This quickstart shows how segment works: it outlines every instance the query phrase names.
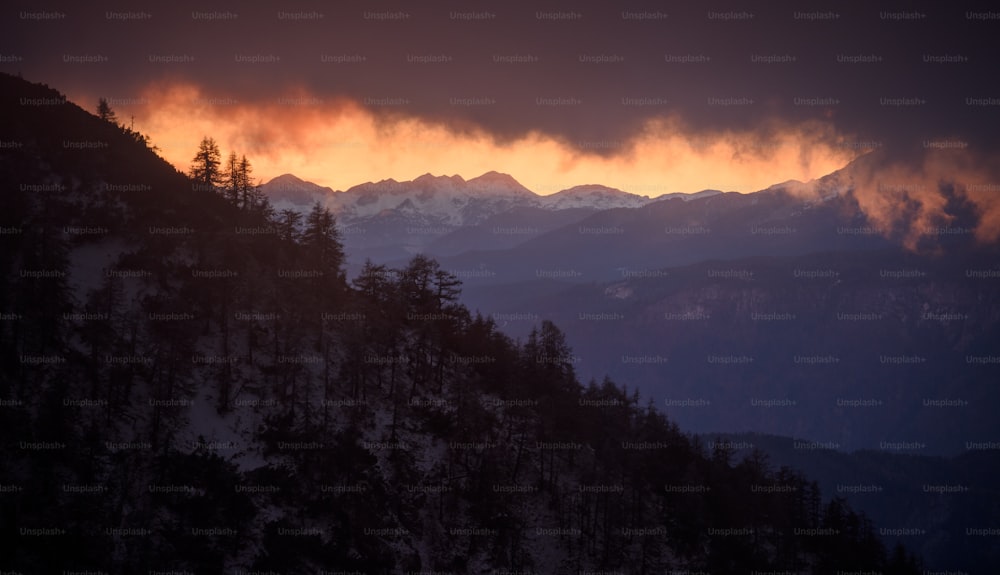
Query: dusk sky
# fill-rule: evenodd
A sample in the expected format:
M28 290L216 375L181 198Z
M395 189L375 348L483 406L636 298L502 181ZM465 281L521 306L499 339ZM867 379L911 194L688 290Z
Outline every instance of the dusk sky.
M25 3L4 8L0 25L0 69L54 87L90 111L101 97L108 98L121 120L149 135L164 157L186 172L201 136L214 136L224 152L246 153L262 181L287 172L335 189L387 178L406 180L427 173L471 178L491 170L509 173L537 193L550 193L579 184L598 183L650 196L710 188L751 192L788 179L810 180L839 168L859 154L879 148L901 156L956 149L986 164L999 147L1000 95L996 73L1000 46L1000 12L965 3L951 5L820 2L546 2L263 2L201 3L179 1L96 4L57 2Z

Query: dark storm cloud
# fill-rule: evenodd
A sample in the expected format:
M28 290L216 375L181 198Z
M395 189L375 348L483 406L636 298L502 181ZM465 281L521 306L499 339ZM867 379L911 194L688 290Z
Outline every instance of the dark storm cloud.
M971 5L938 6L784 2L733 3L647 2L372 2L320 3L294 2L27 3L3 9L2 69L68 92L96 92L126 99L156 81L188 81L211 94L247 102L273 100L299 87L319 98L349 97L386 117L413 116L447 124L455 130L484 130L503 142L538 130L587 151L613 153L650 118L674 115L691 135L708 135L719 130L760 130L767 125L825 120L850 139L844 146L921 147L926 141L957 138L979 148L996 146L1000 91L996 78L1000 13Z

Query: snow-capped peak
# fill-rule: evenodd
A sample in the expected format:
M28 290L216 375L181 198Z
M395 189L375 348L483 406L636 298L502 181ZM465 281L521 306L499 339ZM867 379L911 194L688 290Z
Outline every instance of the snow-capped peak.
M469 189L475 191L478 195L482 195L486 193L491 194L512 197L533 198L537 195L522 185L512 176L494 171L489 171L475 178L470 179L466 183Z
M327 198L336 193L330 187L324 187L314 183L303 180L292 174L283 174L261 185L261 189L277 209L288 208L295 209L309 206L316 201L325 202Z
M625 208L635 208L643 206L652 201L648 196L641 196L605 186L592 184L572 187L541 198L540 202L542 206L548 209L589 208L602 209Z
M317 184L303 180L292 174L287 173L274 178L261 186L267 190L279 193L284 192L309 191L321 191L328 190L332 192L330 188L321 186Z

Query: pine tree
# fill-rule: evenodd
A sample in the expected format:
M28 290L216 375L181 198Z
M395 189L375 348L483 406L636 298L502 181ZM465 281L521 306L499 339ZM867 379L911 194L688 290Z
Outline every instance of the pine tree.
M97 109L98 116L103 120L113 124L118 125L118 120L115 113L106 99L101 97L98 104Z
M543 320L540 329L534 328L530 334L524 348L525 352L524 365L526 371L524 379L526 385L530 386L532 394L558 394L565 390L570 383L575 381L575 371L572 364L573 360L572 351L566 341L564 333L550 320Z
M256 211L263 207L264 201L264 197L252 180L252 166L244 154L240 159L238 165L238 175L240 198L240 207L246 211Z
M329 208L323 207L317 200L306 218L302 241L311 264L315 266L317 270L332 277L336 277L339 273L344 260L344 254L339 232L336 227L336 220Z
M438 312L452 307L456 303L461 292L461 288L462 282L453 274L444 270L438 269L434 272L432 280L432 287L437 303Z
M225 163L225 170L222 183L224 187L223 195L228 201L234 205L239 205L239 201L242 187L240 176L239 163L236 152L230 152Z
M278 216L278 237L282 240L288 242L298 242L300 238L300 232L299 227L302 221L302 216L298 211L287 208L282 210Z
M317 201L306 218L302 239L302 245L304 253L304 263L311 267L308 271L316 274L312 280L309 296L313 303L316 314L321 318L315 325L317 336L314 348L318 351L323 349L325 322L323 314L334 312L335 305L342 301L343 293L347 287L342 267L344 260L343 248L332 212Z
M400 283L404 300L407 306L407 312L413 316L432 313L438 311L436 295L432 289L432 281L439 268L438 262L422 254L417 254L410 261L401 274Z
M213 190L222 183L222 174L220 170L221 160L221 153L217 144L214 139L206 136L201 141L197 152L192 161L190 176L207 190Z

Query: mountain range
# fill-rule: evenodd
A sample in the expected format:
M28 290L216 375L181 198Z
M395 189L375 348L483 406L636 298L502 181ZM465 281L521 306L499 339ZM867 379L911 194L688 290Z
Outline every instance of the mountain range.
M792 255L829 250L866 250L898 245L898 241L869 226L864 212L850 193L853 175L885 159L878 152L866 154L839 171L807 183L790 180L751 194L708 190L686 194L673 193L650 198L599 185L580 185L548 195L534 194L509 175L491 172L467 181L458 176L423 175L411 181L386 180L358 185L342 192L310 183L286 173L260 186L276 208L305 212L315 202L330 208L336 217L349 257L349 269L357 270L364 259L398 263L419 252L438 258L469 285L511 283L548 276L575 282L610 281L644 269L692 263L713 258L727 259L758 255Z
M277 210L289 209L305 213L317 200L336 215L346 247L355 260L371 257L378 259L402 259L421 252L437 255L457 253L458 249L509 247L600 211L619 208L637 208L667 197L695 198L713 195L720 192L707 190L693 194L670 194L653 199L600 185L580 185L548 195L539 195L529 190L507 174L489 172L467 181L460 176L436 176L425 174L411 181L385 180L360 184L345 191L335 191L287 174L269 180L260 187Z
M846 451L904 443L920 454L958 455L966 443L990 439L997 429L989 417L969 406L1000 403L997 388L984 384L997 374L990 342L1000 341L1000 293L993 284L1000 248L973 238L978 216L951 191L949 232L933 235L918 246L906 245L904 231L869 217L854 192L855 181L889 160L875 151L826 176L810 182L786 181L750 194L706 191L681 197L646 198L599 186L572 188L550 196L536 196L508 176L493 172L472 180L424 175L413 182L366 184L339 193L298 182L288 189L310 189L314 199L336 207L348 257L355 271L364 259L397 266L414 250L430 255L463 282L463 302L496 320L506 334L524 338L541 319L568 326L567 339L577 353L576 368L584 378L600 380L605 374L628 381L688 429L699 432L757 431L821 441ZM859 401L878 408L852 408ZM984 278L970 280L969 271Z

